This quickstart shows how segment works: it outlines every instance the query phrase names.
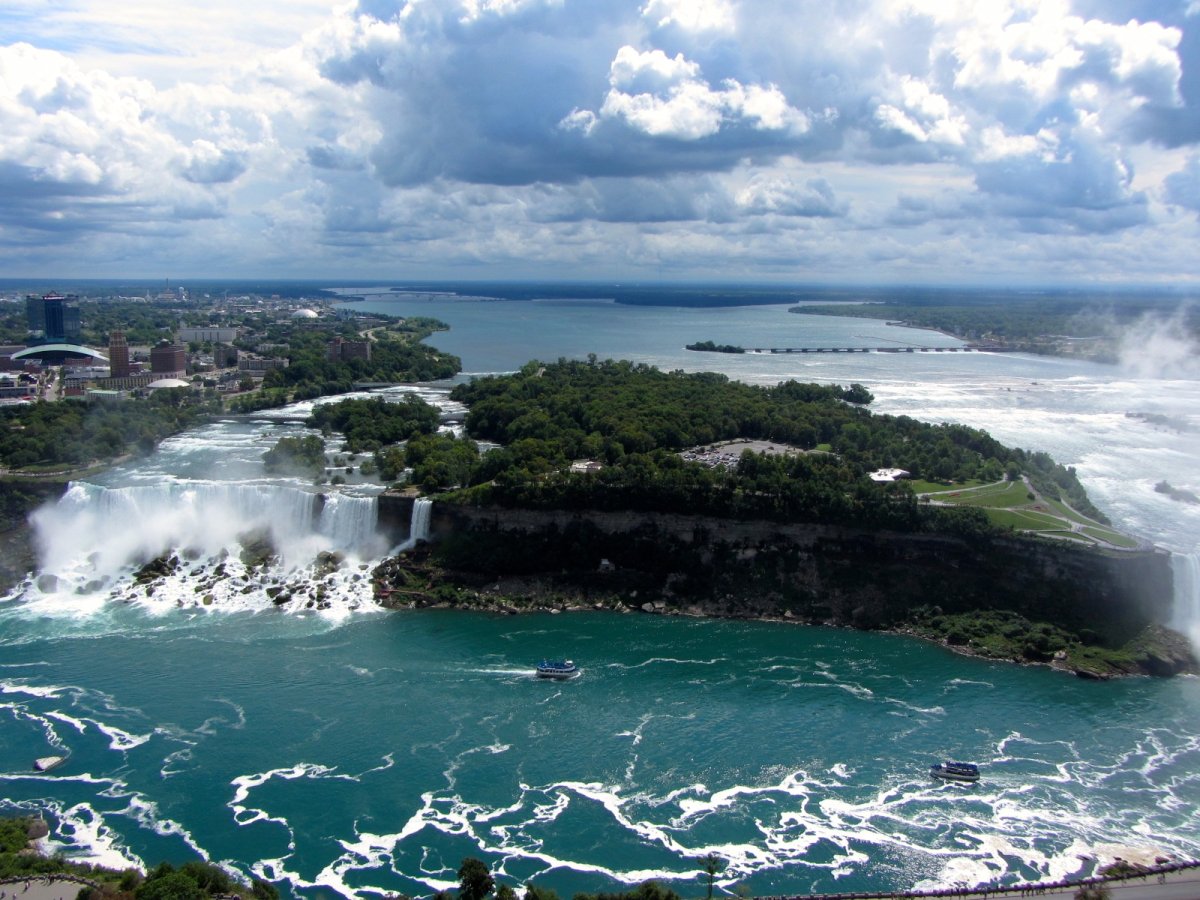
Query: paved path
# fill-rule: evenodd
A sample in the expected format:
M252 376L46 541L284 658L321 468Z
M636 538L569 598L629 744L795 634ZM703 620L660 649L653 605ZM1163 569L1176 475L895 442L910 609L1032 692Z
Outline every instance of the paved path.
M1163 874L1161 883L1156 873L1105 882L1110 900L1200 900L1200 869L1190 868ZM952 893L934 892L923 896L929 898L946 897L955 900L1007 900L1011 898L1075 898L1080 886L1076 884L1069 887L1039 890L1035 885L1025 890L981 890ZM793 898L773 898L773 900L822 900L826 898L851 896L859 900L869 900L920 895L885 894L823 895L811 895Z
M0 884L0 892L3 896L1 900L74 900L84 885L73 879L60 878L53 876L38 876L25 881L12 882Z
M1200 900L1200 870L1190 869L1164 875L1161 884L1157 875L1106 882L1111 900ZM32 878L27 889L24 882L0 884L0 890L4 895L0 900L74 900L83 885L76 881L51 876ZM954 900L978 900L982 898L1043 897L1073 898L1078 890L1078 886L1024 893L994 891L957 894ZM871 895L857 895L864 898Z

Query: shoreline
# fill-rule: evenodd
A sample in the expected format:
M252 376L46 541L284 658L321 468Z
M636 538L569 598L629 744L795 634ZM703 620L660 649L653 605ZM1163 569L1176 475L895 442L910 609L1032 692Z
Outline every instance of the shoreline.
M416 561L405 555L385 559L372 574L377 605L386 610L452 609L508 616L542 613L553 615L576 612L601 612L752 621L831 628L896 635L935 644L960 656L1018 665L1043 667L1089 680L1102 681L1121 677L1180 676L1200 674L1195 659L1168 673L1130 667L1123 669L1070 662L1069 654L1060 652L1045 660L990 653L984 649L956 643L920 629L913 621L880 628L861 628L840 622L806 619L785 611L761 611L733 599L672 604L662 599L649 597L638 604L636 595L627 600L613 592L586 595L550 585L550 577L526 576L479 579L466 574L427 566L428 549ZM395 588L388 586L400 572L421 572L429 579L425 587ZM1152 626L1170 645L1187 647L1187 638L1162 625ZM464 581L481 582L472 586Z

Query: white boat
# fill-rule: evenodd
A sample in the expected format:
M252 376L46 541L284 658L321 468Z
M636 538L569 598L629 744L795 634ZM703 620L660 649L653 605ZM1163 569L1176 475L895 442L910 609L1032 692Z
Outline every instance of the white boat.
M977 782L981 776L977 765L970 763L947 761L943 763L932 765L929 773L934 777L945 780L972 783Z
M35 771L44 772L54 769L64 764L69 759L70 753L62 755L54 755L37 758L34 762L33 767Z
M576 665L570 660L562 660L552 661L544 660L536 666L536 677L563 680L575 677L580 671Z

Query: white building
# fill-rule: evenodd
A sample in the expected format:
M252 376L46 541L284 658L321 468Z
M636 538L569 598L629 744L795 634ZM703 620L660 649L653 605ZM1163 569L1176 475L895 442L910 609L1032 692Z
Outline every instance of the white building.
M232 327L180 327L177 336L177 341L181 343L199 343L208 342L216 344L228 344L236 340L240 332L240 328Z

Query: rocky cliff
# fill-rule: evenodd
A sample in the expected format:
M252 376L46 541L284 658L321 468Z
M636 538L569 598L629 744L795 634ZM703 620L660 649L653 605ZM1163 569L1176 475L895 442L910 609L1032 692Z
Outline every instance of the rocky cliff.
M505 585L530 585L531 578L575 602L623 603L628 606L751 617L770 616L864 628L907 629L922 622L987 617L1001 630L1014 620L1050 624L1073 642L1127 652L1132 638L1140 638L1135 660L1109 670L1165 674L1195 666L1185 641L1157 637L1147 652L1143 635L1161 635L1171 613L1174 579L1166 552L1118 552L1014 536L970 537L880 532L813 524L786 524L649 513L543 511L464 507L435 502L432 520L438 564L476 588L490 583L493 594L505 592ZM407 522L412 499L393 497L387 519ZM1054 643L1041 659L1050 661Z
M670 602L722 601L791 611L798 618L871 628L890 627L907 619L914 607L934 605L949 613L986 609L1009 609L1035 621L1048 621L1115 645L1147 625L1169 619L1172 600L1172 576L1168 555L1160 552L1109 553L1071 545L1004 537L975 540L933 535L872 532L822 525L723 520L676 515L479 509L438 504L434 506L433 533L450 540L454 565L518 574L601 569L642 573L649 589Z

